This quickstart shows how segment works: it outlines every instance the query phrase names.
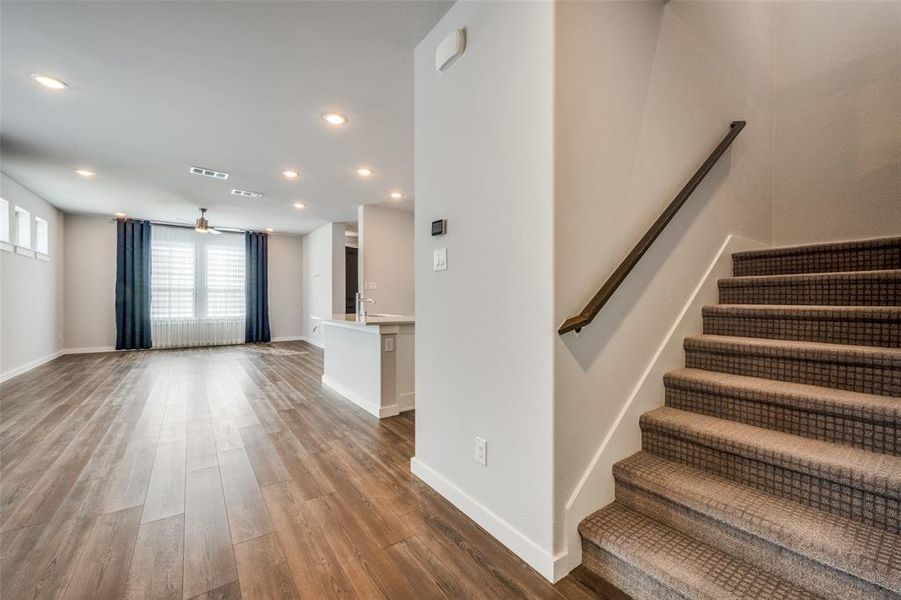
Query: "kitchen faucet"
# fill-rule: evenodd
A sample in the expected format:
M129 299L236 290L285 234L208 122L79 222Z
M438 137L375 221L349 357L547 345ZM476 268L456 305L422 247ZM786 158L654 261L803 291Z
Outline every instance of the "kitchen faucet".
M356 317L358 321L365 322L366 313L365 310L365 303L371 303L375 304L375 300L371 298L364 298L361 292L356 292Z

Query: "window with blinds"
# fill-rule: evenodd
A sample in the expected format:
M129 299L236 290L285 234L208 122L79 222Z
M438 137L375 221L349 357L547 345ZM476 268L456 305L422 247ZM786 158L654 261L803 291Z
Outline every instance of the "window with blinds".
M245 298L245 249L243 235L225 233L218 235L197 233L193 229L161 226L154 226L151 235L151 321L154 347L177 347L240 343L244 342Z

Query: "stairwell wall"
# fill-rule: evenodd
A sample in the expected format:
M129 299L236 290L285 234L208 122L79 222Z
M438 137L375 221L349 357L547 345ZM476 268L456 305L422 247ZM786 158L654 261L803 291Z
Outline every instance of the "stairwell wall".
M664 339L680 320L680 312L699 289L698 303L715 301L715 286L700 285L714 260L729 235L769 244L772 234L773 118L772 110L773 8L769 3L679 2L560 2L556 4L554 317L556 324L577 313L727 132L731 120L746 120L749 124L594 322L578 335L557 336L554 349L555 375L555 549L558 554L556 578L580 562L578 521L613 499L613 481L608 464L640 449L640 432L636 419L624 419L617 432L617 418L651 364L662 371L683 366L679 344L664 345ZM600 451L607 467L591 473L592 461ZM650 383L662 405L664 388L659 377Z
M821 242L901 235L901 2L844 1L840 2L778 2L775 8L774 116L775 120L774 242L778 245Z

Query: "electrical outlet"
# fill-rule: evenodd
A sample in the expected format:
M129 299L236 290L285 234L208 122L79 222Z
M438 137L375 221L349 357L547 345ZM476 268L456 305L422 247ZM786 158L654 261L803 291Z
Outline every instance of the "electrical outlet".
M487 441L479 437L475 437L475 451L474 455L475 461L483 466L487 466Z

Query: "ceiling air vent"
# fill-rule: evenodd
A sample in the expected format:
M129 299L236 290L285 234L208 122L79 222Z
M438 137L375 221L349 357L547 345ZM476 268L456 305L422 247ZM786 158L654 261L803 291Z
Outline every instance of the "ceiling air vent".
M228 173L216 171L211 169L203 168L194 166L190 166L190 171L192 174L205 176L222 180L228 179L229 175Z
M231 194L244 197L253 198L260 198L264 195L262 193L251 191L236 189L232 189Z

